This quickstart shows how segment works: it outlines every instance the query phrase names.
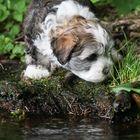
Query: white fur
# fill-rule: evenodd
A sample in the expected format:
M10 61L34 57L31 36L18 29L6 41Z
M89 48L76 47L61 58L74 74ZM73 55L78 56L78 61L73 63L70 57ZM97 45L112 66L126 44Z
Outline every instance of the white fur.
M43 77L47 77L51 75L51 73L45 68L41 66L32 65L28 65L25 72L24 73L24 77L27 77L33 79L39 79Z
M90 26L94 27L92 29L90 28L91 29L86 29L86 31L94 35L96 39L97 42L100 42L104 45L108 44L107 43L107 39L108 35L106 31L98 24L94 25L96 24L90 24Z
M52 13L48 15L47 16L44 22L40 24L41 29L42 27L43 32L38 36L36 40L34 40L34 44L37 48L38 52L42 55L41 63L47 63L48 60L53 63L55 64L54 67L57 65L58 66L62 66L54 55L52 51L50 41L51 43L50 33L51 29L58 25L60 25L65 21L75 15L79 15L82 16L87 19L96 19L95 15L91 12L90 11L88 7L83 6L72 0L66 0L68 1L64 1L59 5L54 6L54 8L58 8L58 10L56 14L52 14ZM94 82L96 83L104 80L104 79L108 76L103 74L103 70L106 66L110 68L112 66L112 62L110 58L105 58L107 57L100 56L97 61L93 62L89 71L75 71L71 70L74 74L83 79L89 81ZM43 77L47 77L51 74L48 70L41 66L29 65L26 70L24 74L25 77L33 78L35 79L39 79ZM92 33L95 37L97 41L98 42L104 44L104 47L108 42L108 35L104 29L99 25L94 25L93 23L93 28L91 29L87 29L86 32ZM79 58L83 59L90 55L90 51L92 55L93 52L89 49L88 49L83 52ZM43 60L43 55L44 57L45 60ZM82 54L87 54L85 55Z
M79 15L82 16L87 19L91 19L95 18L95 15L91 12L90 12L88 7L84 6L81 5L76 2L73 1L73 0L70 0L62 2L60 5L54 6L59 9L58 10L56 16L58 21L63 21L63 20L71 17L75 15Z
M74 2L73 0L63 1L60 5L54 6L55 9L57 6L58 10L57 12L54 16L54 14L50 14L46 17L44 22L41 24L40 25L43 31L44 32L39 35L35 41L34 39L34 44L37 48L39 52L45 56L47 56L48 59L53 62L59 66L60 66L60 63L58 62L56 57L55 57L51 48L50 42L51 42L50 36L50 32L52 28L56 28L55 27L58 23L61 24L60 21L62 22L68 18L75 15L80 15L88 19L92 19L96 17L95 16L92 12L90 12L88 7L84 7L76 2Z
M93 82L96 83L100 82L104 80L113 72L112 65L113 64L110 58L106 58L101 56L101 57L98 58L98 60L92 63L90 70L86 71L72 71L74 74L83 79L87 81ZM106 67L109 67L110 71L111 72L107 75L104 75L103 73L103 69Z
M40 25L43 30L43 32L35 41L34 39L34 44L38 49L38 51L44 55L47 55L50 59L54 59L54 57L50 44L50 33L51 29L55 27L58 23L58 21L60 25L60 21L63 22L69 18L75 15L80 15L86 18L87 19L91 19L95 18L95 15L91 12L90 12L88 7L82 7L84 6L77 4L79 3L72 1L74 0L69 0L61 3L60 5L54 6L54 8L58 8L56 15L52 14L50 14L46 17L44 22ZM53 60L56 61L56 60L57 59Z

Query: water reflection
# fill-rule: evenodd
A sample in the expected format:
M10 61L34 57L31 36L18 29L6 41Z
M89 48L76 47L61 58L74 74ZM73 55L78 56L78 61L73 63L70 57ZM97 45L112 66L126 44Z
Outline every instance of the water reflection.
M126 124L112 125L105 121L93 121L85 119L77 122L73 122L65 120L58 119L42 120L37 120L31 119L33 120L28 120L23 123L18 123L20 124L14 123L2 123L0 126L0 140L140 140L140 128L139 124Z
M22 132L18 125L13 123L14 124L7 123L4 123L0 124L0 140L23 140L23 137Z

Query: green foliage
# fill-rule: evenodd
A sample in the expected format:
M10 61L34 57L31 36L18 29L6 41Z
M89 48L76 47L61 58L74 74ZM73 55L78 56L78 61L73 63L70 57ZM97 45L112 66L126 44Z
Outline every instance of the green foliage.
M136 93L139 94L140 94L140 84L138 83L135 88L133 85L134 84L128 83L127 84L123 84L113 88L112 91L116 93L119 93L121 91L126 91L130 93L131 91Z
M94 4L102 0L91 0Z
M8 19L14 20L18 22L22 22L24 13L26 10L26 5L27 1L26 3L27 0L0 0L0 21L4 21Z
M4 54L9 55L10 59L19 58L23 61L24 53L24 45L20 41L16 41L18 36L21 32L21 27L25 11L26 11L27 4L28 0L0 0L0 55Z
M135 10L140 4L140 0L110 0L111 4L115 7L116 7L116 8L120 15L121 14L125 14L125 15L132 11L133 10Z
M25 118L25 112L24 111L20 109L16 109L16 110L11 112L11 116L12 118L20 121L20 120L24 120Z
M119 63L118 67L115 67L115 71L116 75L114 77L113 75L113 80L111 84L111 86L116 87L116 86L128 83L131 83L136 81L140 81L140 58L136 55L135 50L137 46L136 44L129 41L128 42L127 40L123 46L124 49L125 47L126 55L123 59L121 63Z
M126 55L123 59L118 65L118 67L115 66L115 75L116 76L112 75L113 79L110 85L111 88L114 93L119 93L121 91L125 91L129 93L135 93L140 95L140 59L136 54L135 49L136 51L137 46L136 44L131 42L126 39L123 46L122 45L122 49L125 49L126 53Z
M0 55L5 54L9 55L10 59L18 58L22 61L24 61L24 45L20 44L22 43L17 42L13 42L12 39L3 35L0 35Z
M9 11L7 9L4 5L0 4L0 22L4 21L8 16L9 15Z
M140 0L90 0L95 4L101 4L105 5L106 4L110 4L115 7L119 15L125 15L129 13L133 10L140 11L138 7L140 7Z

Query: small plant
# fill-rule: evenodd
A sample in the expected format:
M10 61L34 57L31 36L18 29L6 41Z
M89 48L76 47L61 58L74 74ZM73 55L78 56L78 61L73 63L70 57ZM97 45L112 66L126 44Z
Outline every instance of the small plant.
M21 60L23 63L24 59L24 55L25 51L24 50L25 48L23 44L19 42L15 42L10 38L3 35L0 35L0 55L8 55L10 58L11 59L17 58Z
M124 90L128 92L133 91L139 94L140 94L140 87L137 87L136 85L135 89L131 83L135 82L140 81L140 58L137 56L135 51L137 46L136 44L131 42L132 41L125 41L125 43L122 48L125 48L126 54L126 55L123 59L118 65L118 67L115 67L115 76L112 75L113 79L112 83L111 81L111 86L109 87L112 87L114 92L119 92L120 90ZM139 85L140 85L140 84L136 84Z
M20 109L16 109L16 110L11 112L11 116L12 118L20 121L20 120L24 120L25 118L25 112L24 111Z
M115 71L116 75L114 77L113 75L113 80L111 84L113 86L117 86L121 84L134 82L140 80L140 58L138 58L137 54L136 56L135 50L137 46L136 44L129 41L126 41L122 48L125 48L126 54L126 55L123 59L118 65L118 67L115 67Z
M21 59L22 62L24 58L24 47L23 42L19 41L19 36L21 36L21 27L23 19L24 14L26 10L26 7L28 0L0 0L0 55L7 55L12 59L16 58Z

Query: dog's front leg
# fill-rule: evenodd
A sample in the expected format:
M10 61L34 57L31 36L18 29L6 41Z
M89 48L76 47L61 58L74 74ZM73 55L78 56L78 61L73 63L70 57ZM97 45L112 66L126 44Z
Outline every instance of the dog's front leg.
M44 55L36 51L35 54L35 59L31 53L26 54L26 58L25 56L27 66L23 76L26 78L37 79L45 78L49 77L58 66L56 65L58 64L56 64L51 61L50 60L47 55Z
M52 71L50 71L45 67L41 65L37 65L31 64L30 65L29 64L24 72L24 77L27 78L36 79L40 79L44 77L44 78L50 76L52 73Z

